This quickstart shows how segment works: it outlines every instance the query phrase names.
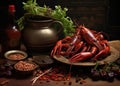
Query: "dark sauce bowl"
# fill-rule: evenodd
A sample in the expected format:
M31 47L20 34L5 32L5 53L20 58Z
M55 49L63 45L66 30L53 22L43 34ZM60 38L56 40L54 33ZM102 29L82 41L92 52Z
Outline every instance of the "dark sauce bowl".
M44 68L48 68L52 66L54 62L52 58L48 55L36 55L38 56L33 56L33 60L37 65L38 63L39 67Z

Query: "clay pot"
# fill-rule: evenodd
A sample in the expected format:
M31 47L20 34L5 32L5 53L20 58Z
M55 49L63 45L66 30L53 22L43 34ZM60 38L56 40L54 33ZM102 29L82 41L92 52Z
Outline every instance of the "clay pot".
M64 37L63 28L62 24L60 23L62 22L56 21L53 19L48 17L37 15L31 15L33 16L29 15L31 16L26 16L25 19L25 26L23 30L22 29L22 34L23 42L25 45L28 51L29 50L31 52L40 52L38 53L45 52L50 52L53 47L58 40Z

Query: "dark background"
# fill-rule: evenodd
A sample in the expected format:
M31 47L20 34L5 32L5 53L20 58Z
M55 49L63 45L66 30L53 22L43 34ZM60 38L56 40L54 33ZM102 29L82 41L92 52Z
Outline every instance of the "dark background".
M108 9L108 14L106 15L107 17L106 27L107 25L106 29L107 28L105 32L107 32L110 36L111 40L118 39L120 39L118 35L120 34L120 12L118 11L120 11L119 7L120 9L120 4L118 0L109 0ZM23 17L24 11L22 7L23 6L22 3L23 1L26 2L27 0L0 0L0 29L4 29L6 25L7 21L7 11L8 13L7 9L9 4L15 4L16 6L16 17L17 19L21 17L22 15ZM52 8L54 8L54 6L59 4L61 3L60 0L37 0L38 4L41 6L45 5L44 4ZM69 1L71 0L67 0ZM63 2L64 4L64 1Z

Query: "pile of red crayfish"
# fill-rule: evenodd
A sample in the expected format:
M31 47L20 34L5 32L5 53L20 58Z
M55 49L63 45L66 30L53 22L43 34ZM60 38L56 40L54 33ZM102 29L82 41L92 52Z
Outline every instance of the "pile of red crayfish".
M61 40L58 41L54 47L51 52L51 56L57 55L55 56L57 56L61 55L67 58L71 62L78 62L88 60L88 59L92 61L96 61L102 59L100 58L105 58L106 56L110 54L110 47L108 43L108 42L107 38L106 40L102 32L98 32L94 30L91 30L87 28L83 25L78 26L75 30L75 33L71 36L67 36Z

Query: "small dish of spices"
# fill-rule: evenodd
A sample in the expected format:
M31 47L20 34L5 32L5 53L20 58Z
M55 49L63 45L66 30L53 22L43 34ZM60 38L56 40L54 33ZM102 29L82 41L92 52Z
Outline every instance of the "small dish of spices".
M8 50L10 51L5 52L4 56L7 60L9 63L14 64L19 61L22 60L26 59L28 56L29 55L25 52L20 50Z
M14 65L15 73L20 76L25 77L26 77L33 74L33 71L39 66L33 62L25 61L20 61L18 62Z

